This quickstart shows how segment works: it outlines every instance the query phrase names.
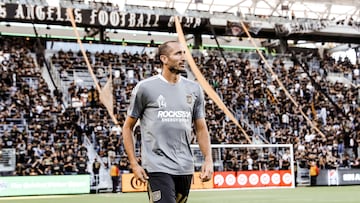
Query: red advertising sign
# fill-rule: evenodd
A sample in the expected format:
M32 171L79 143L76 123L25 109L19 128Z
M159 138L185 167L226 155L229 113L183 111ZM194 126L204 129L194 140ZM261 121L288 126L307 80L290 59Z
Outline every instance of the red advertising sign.
M293 176L290 170L276 170L272 171L242 171L234 172L236 171L222 172L215 172L213 178L213 182L214 188L237 188L260 187L287 187L292 186L293 181Z

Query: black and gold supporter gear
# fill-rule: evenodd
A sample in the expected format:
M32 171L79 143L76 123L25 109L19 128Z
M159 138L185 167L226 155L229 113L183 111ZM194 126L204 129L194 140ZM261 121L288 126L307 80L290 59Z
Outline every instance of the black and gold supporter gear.
M164 173L157 172L153 173L148 173L149 178L148 187L148 192L150 203L186 203L187 201L191 185L192 175L172 175ZM175 194L175 192L176 191L179 193Z

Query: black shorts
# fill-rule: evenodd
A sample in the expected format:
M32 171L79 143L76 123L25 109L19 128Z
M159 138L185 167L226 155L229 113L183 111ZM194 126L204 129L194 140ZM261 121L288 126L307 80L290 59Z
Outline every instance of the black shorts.
M194 175L172 175L165 173L155 172L157 173L148 173L149 178L148 181L148 194L150 203L186 203L190 189L191 185L192 177Z

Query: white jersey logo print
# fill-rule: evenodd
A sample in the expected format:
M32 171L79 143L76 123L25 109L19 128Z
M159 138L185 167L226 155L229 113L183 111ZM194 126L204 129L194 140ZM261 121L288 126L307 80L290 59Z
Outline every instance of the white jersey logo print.
M164 96L160 95L157 99L157 101L159 108L163 108L166 107L166 102Z

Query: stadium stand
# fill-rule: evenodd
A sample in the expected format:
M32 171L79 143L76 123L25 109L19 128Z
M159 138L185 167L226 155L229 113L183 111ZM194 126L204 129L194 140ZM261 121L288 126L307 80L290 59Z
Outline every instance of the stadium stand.
M278 143L295 144L295 159L299 162L301 167L307 167L308 160L316 160L321 168L354 167L358 161L359 126L358 95L359 76L350 74L351 85L329 82L326 77L333 72L352 72L359 68L346 60L336 61L329 56L322 60L315 56L300 59L311 62L308 71L326 93L340 108L336 108L312 85L301 64L294 64L290 56L268 57L273 69L285 84L291 94L301 105L302 110L315 121L317 126L327 135L325 139L309 128L295 107L288 100L258 59L251 53L236 54L228 52L226 63L215 50L206 57L201 54L193 55L201 71L229 108L245 126L254 143ZM88 158L83 141L87 136L106 167L125 156L121 141L121 132L113 128L113 124L98 99L98 93L85 81L78 83L73 73L84 70L83 57L68 50L56 52L50 59L52 66L57 69L63 81L69 81L66 92L61 92L64 98L68 98L66 108L62 107L58 92L50 92L30 51L21 41L10 38L2 42L2 95L1 99L2 107L2 133L1 142L3 148L12 147L17 149L17 165L13 175L73 174L90 172L89 167L85 168L78 163L87 160L88 166L93 161ZM121 83L114 89L115 101L115 113L121 125L124 119L130 92L134 84L143 79L157 73L157 61L149 59L147 54L99 52L88 53L95 71L112 64L113 72L120 71ZM213 143L239 144L247 142L243 135L208 98L206 106L207 118ZM223 156L226 170L248 169L245 156L226 151ZM97 76L106 80L109 73L103 69ZM279 168L279 163L283 161L281 157L277 157L275 167ZM254 167L259 159L257 155L253 155ZM139 151L140 144L139 138L136 145ZM235 159L237 164L232 164Z

